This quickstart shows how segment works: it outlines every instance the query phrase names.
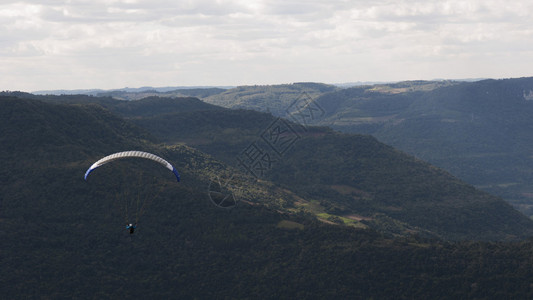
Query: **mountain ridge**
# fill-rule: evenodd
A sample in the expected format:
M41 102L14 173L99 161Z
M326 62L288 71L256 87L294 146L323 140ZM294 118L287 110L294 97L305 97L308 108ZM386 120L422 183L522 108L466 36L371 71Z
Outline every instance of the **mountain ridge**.
M530 155L533 126L531 120L531 103L533 87L531 76L519 78L471 80L409 81L358 86L324 92L312 91L306 96L323 110L323 116L308 121L313 125L327 126L343 132L374 135L381 141L447 170L451 173L485 191L500 196L527 215L533 215L533 193L531 189L533 165ZM241 91L227 90L223 100L222 93L202 99L228 108L244 108L270 112L274 115L292 119L287 109L301 95L292 93L284 94L282 86L270 86L268 92L259 93L250 86L248 93L255 93L255 97L240 97L248 91L243 86Z
M527 100L533 87L533 79L527 77L499 80L486 80L470 83L462 83L437 89L424 93L405 93L394 95L372 94L362 89L346 89L343 94L335 93L322 96L315 101L327 108L329 115L318 123L346 132L356 132L374 135L380 140L447 170L460 178L485 190L502 197L526 214L531 215L531 199L527 196L530 192L532 164L529 153L533 146L532 140L533 124L530 117L533 113L533 103ZM335 107L330 103L339 103ZM363 95L369 96L366 100Z

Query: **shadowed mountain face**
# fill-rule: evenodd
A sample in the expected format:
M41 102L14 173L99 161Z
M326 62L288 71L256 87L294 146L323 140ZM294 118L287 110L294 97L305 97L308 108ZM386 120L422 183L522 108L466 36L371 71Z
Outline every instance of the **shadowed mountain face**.
M532 234L531 222L499 199L477 191L441 170L401 153L369 136L340 134L327 129L309 127L304 130L288 122L299 137L261 177L238 181L240 203L232 210L218 209L207 199L212 180L226 173L241 178L235 158L277 121L271 115L254 112L207 108L199 100L173 99L163 113L155 113L160 102L137 102L130 108L126 102L105 99L72 96L42 99L53 103L14 97L0 97L0 163L0 253L0 294L6 298L118 298L142 296L148 298L324 298L360 296L364 298L438 298L443 296L482 298L492 296L527 298L531 296L531 242L501 243L462 242L455 243L424 239L420 235L457 239L516 239ZM123 150L142 150L157 154L172 163L180 171L182 181L178 184L169 170L134 160L100 167L85 181L82 176L92 163L105 155ZM156 188L157 195L143 214L133 235L124 229L123 208L118 196L137 188L142 196ZM136 181L154 173L161 175L154 181ZM184 144L190 142L211 156ZM119 110L129 118L117 116ZM158 144L164 138L168 145Z
M533 138L533 77L501 80L486 80L475 82L437 81L415 81L355 87L346 89L308 93L314 102L324 111L321 117L308 120L311 124L328 126L346 133L371 134L383 142L442 168L481 189L500 196L527 215L533 215L533 162L532 158ZM205 98L209 102L228 107L237 107L261 110L259 106L269 107L275 104L282 109L270 110L274 115L291 118L287 109L299 96L273 98L274 91L282 92L273 85L268 91L261 94L250 87L248 91L243 87L238 93L235 89ZM247 91L258 97L245 97Z
M533 162L531 154L533 150L533 97L533 78L528 78L502 80L488 80L470 83L459 83L426 91L404 91L384 88L378 89L355 88L325 95L316 100L329 114L319 123L346 132L373 134L379 140L445 169L462 179L484 190L501 196L527 215L533 215L531 196Z
M262 180L267 180L290 193L266 204L286 211L302 211L309 212L326 221L352 225L358 227L368 227L394 234L417 232L425 235L453 239L511 239L529 234L532 222L499 199L478 191L447 173L395 150L368 136L339 134L326 128L306 127L276 118L271 115L252 111L221 109L190 98L163 99L151 98L132 102L117 101L113 104L107 104L108 109L119 113L167 144L187 144L211 155ZM256 170L242 168L254 156L257 160L252 163ZM158 108L162 105L166 106L164 112Z

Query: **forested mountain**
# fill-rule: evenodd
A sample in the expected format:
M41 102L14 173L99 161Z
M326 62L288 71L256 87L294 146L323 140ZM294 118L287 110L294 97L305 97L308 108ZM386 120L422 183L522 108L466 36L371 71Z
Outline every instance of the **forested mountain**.
M533 77L501 80L486 80L469 83L458 83L424 92L392 89L360 88L353 88L320 96L317 101L327 113L318 123L346 132L373 134L379 140L445 169L462 179L486 191L499 195L528 215L533 215L532 206L533 161L531 155L533 147Z
M289 119L291 115L290 107L300 98L304 96L314 100L320 97L332 95L335 97L354 90L370 91L391 94L395 94L409 92L426 92L441 87L456 85L461 83L454 81L411 81L398 83L369 85L363 85L347 89L320 83L299 83L280 85L248 86L240 86L235 88L229 89L224 92L205 97L198 96L203 101L227 108L238 109L252 109L258 111L266 111L272 113L273 115ZM343 112L335 110L342 107L326 107L326 112L328 116Z
M510 233L501 231L505 226L501 222L517 222L512 227L521 228L510 235L519 235L532 223L501 200L478 191L441 170L399 152L367 136L339 134L327 128L315 127L303 127L294 123L284 122L268 114L239 110L212 110L169 113L164 115L141 118L137 117L131 120L151 132L160 139L170 144L184 142L235 166L242 165L243 160L249 160L250 150L265 157L260 165L261 170L251 170L262 179L267 179L296 194L297 199L286 199L282 205L292 209L301 209L314 212L323 218L342 223L354 223L397 233L414 232L454 239L470 238L479 239L500 239ZM284 131L287 143L294 142L283 154L276 153L268 146L270 134L278 135L273 128Z
M151 87L129 88L125 88L109 90L95 89L62 90L44 90L31 92L32 94L39 95L86 95L104 97L111 97L123 100L138 100L147 97L155 96L174 97L186 97L190 96L199 97L206 97L223 92L233 87L201 87L178 86L174 87Z
M326 126L348 133L371 134L383 142L442 168L483 190L501 196L515 207L529 216L533 216L533 176L533 162L531 154L533 147L533 78L517 78L501 80L483 80L475 82L443 81L411 81L388 84L380 84L333 90L320 90L315 93L309 93L309 97L322 109L320 118L309 120L311 124ZM212 103L230 108L246 108L265 111L265 107L278 107L269 111L275 115L290 118L290 112L287 108L300 96L292 93L274 98L267 93L259 93L252 87L241 87L238 94L235 89L203 99ZM254 95L253 101L246 97L247 93ZM270 87L261 87L266 91Z
M315 98L325 93L340 90L336 86L319 83L303 82L299 83L276 85L268 85L242 86L226 90L226 91L206 97L200 97L203 101L223 107L235 109L250 109L265 112L269 112L277 116L287 117L286 109L304 93L309 97Z
M255 236L264 238L272 230L284 233L287 229L275 229L280 222L312 225L314 221L257 208L244 203L233 213L218 209L208 201L208 184L212 177L231 170L208 156L184 145L158 146L148 132L94 104L52 104L34 100L0 96L0 155L1 168L0 209L0 294L7 299L30 298L112 298L144 295L148 298L170 296L177 293L178 297L208 297L230 288L221 280L235 260L225 261L230 250L245 249ZM155 171L151 166L130 162L122 163L116 168L101 167L87 182L82 179L85 171L97 158L122 150L141 150L156 153L172 162L182 175L182 182L178 183L163 176L156 181L124 182L121 177L133 178ZM138 233L130 238L124 230L123 207L117 200L121 191L128 197L143 196L152 189L158 189L157 196L139 223ZM240 187L250 196L268 203L272 197L259 184L251 182ZM254 262L253 255L244 254L245 265ZM164 286L163 290L147 288L155 284ZM202 290L203 284L210 284L214 290ZM128 191L139 187L139 194L133 194ZM209 263L218 264L216 268L209 267ZM262 268L259 261L255 267Z
M241 145L247 146L278 120L267 114L219 109L192 99L154 99L133 103L90 97L42 97L42 101L3 95L0 99L0 162L3 167L0 171L0 294L7 299L47 298L246 298L281 299L368 298L391 299L414 298L531 298L532 242L450 242L420 237L466 238L478 233L477 239L512 239L531 235L531 222L496 198L480 192L439 170L380 143L368 136L338 134L328 129L308 127L297 131L300 137L262 177L239 182L241 201L233 210L216 208L208 199L208 186L214 176L240 172L217 159L231 161L234 153L242 154ZM155 153L173 163L181 173L182 181L178 183L162 175L157 196L140 220L135 235L125 232L121 209L116 207L116 188L122 175L151 173L155 169L132 161L115 168L101 167L85 182L82 175L94 161L107 154L125 150L142 150ZM127 190L136 186L144 193L155 185L125 182L123 187ZM440 228L451 218L466 228ZM166 145L159 144L163 135L153 134L167 129ZM431 228L423 218L440 218ZM338 225L350 217L356 220L351 226ZM329 223L316 221L316 215L329 219ZM157 105L166 105L165 113L156 110ZM206 136L213 129L218 141ZM497 226L484 223L484 217L492 220ZM414 221L402 211L410 210ZM358 216L344 215L357 210ZM371 212L375 218L363 218Z
M103 100L96 98L96 102L121 115L169 145L184 144L197 148L258 179L270 181L289 193L264 205L285 211L301 211L313 214L326 221L360 227L369 227L386 233L403 235L414 232L427 236L451 239L507 240L529 236L532 229L532 222L498 198L480 192L442 171L388 147L367 136L340 134L326 128L303 126L276 118L269 114L250 111L225 109L207 104L193 98L148 98L138 101ZM50 102L91 102L92 97L71 98L64 96L44 98ZM278 139L280 149L275 149Z
M128 90L102 91L96 94L96 96L103 97L112 97L116 99L123 100L138 100L149 97L163 97L167 98L186 97L198 97L203 98L222 93L228 90L224 88L208 87L204 88L198 87L200 88L186 88L174 89L170 88L164 89L148 89L139 91L133 90Z

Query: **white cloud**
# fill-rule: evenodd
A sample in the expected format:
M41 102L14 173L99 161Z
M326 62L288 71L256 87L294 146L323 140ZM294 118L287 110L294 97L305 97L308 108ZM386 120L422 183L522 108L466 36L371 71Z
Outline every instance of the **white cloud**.
M529 75L527 64L532 59L533 33L529 18L533 13L533 4L526 0L512 2L497 0L447 1L389 0L365 1L298 1L284 0L262 1L228 0L175 1L167 0L120 0L50 1L35 3L28 1L4 1L0 6L0 89L15 89L28 90L62 88L115 87L145 85L229 85L302 81L341 82L363 80L388 80L472 77L504 77Z

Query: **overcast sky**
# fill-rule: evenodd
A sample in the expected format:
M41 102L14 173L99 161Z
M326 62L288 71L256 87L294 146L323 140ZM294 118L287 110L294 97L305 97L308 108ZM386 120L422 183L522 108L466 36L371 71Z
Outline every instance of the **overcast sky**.
M15 90L30 91L52 89L65 89L180 86L274 84L307 81L334 83L362 81L395 81L420 79L499 78L533 76L533 1L460 0L456 1L416 0L395 1L377 0L346 1L336 0L293 1L215 0L185 1L165 0L68 0L16 1L0 0L0 90Z

